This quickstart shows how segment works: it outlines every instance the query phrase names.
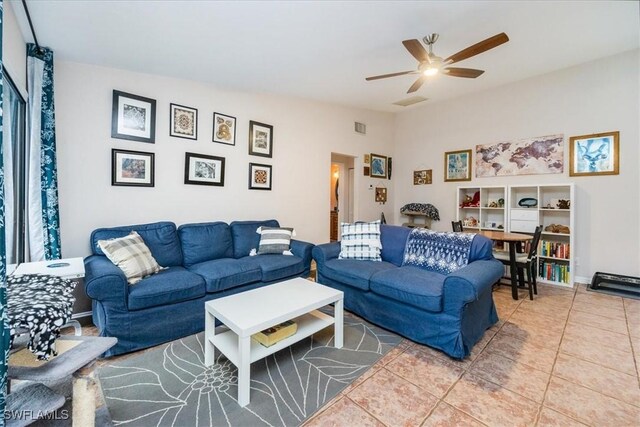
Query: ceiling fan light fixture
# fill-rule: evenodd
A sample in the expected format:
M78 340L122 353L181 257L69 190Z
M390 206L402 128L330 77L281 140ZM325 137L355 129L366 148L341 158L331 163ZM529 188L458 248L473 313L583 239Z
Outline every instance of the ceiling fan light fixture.
M427 67L423 72L424 75L428 77L430 76L434 76L439 73L439 68L437 67Z

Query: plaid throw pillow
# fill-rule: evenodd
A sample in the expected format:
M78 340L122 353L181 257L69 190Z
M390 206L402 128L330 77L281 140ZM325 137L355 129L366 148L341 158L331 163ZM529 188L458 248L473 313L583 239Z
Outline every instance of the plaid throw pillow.
M380 220L368 223L357 223L353 224L345 223L341 223L341 251L339 255L339 259L352 259L359 260L382 261L380 253L382 247L380 239Z
M153 257L149 249L144 242L140 235L137 232L133 231L127 236L120 238L105 240L99 240L97 243L109 260L122 270L127 278L128 283L132 285L135 284L147 276L156 273L162 269Z
M274 254L293 255L290 250L290 242L293 236L295 236L295 232L293 228L279 227L263 227L265 226L257 228L257 233L261 235L257 253L258 255L269 254Z

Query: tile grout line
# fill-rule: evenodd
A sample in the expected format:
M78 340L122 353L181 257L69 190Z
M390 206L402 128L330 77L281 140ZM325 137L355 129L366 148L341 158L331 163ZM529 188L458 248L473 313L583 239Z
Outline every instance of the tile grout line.
M627 314L627 304L625 304L625 300L623 297L623 310L625 315L625 319L627 328L629 341L631 346L631 351L636 369L636 374L640 383L640 368L638 365L636 354L636 350L634 347L632 338L631 333L631 328L629 320L629 316Z

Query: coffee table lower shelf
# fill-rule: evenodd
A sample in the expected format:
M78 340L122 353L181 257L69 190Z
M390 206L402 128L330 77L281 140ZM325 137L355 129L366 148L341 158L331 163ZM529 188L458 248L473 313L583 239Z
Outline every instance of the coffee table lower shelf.
M334 318L317 310L315 310L293 319L297 324L297 330L295 334L276 343L269 347L266 347L252 339L250 350L250 363L262 359L303 339L308 337L321 330L334 324ZM209 338L209 341L235 365L238 366L239 360L238 335L231 330L228 330Z

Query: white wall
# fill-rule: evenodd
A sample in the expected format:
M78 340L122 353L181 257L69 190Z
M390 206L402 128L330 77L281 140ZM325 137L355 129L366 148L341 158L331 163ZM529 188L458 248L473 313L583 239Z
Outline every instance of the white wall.
M26 43L19 29L13 7L23 7L18 3L14 3L6 1L3 4L3 24L2 28L3 34L2 40L3 46L3 65L24 97L26 94Z
M332 151L356 156L356 170L362 170L362 154L370 152L391 154L394 126L394 115L265 94L252 94L220 90L202 83L57 60L55 64L56 115L62 248L64 257L89 255L89 235L94 228L167 220L180 224L188 222L277 218L282 225L295 227L299 239L321 243L329 241L329 175ZM110 138L112 89L157 99L156 144L149 144ZM111 148L155 152L155 188L111 187ZM184 185L184 156L186 151L226 157L225 187ZM198 142L169 137L169 103L185 105L199 109ZM392 202L382 207L375 203L373 192L366 190L371 180L356 173L355 219L369 220L378 219L382 210L389 218L393 208ZM249 119L274 125L274 158L248 156L248 129ZM236 147L211 142L213 111L237 117ZM248 190L248 162L273 164L273 191ZM354 132L354 121L366 122L368 134L364 137Z
M433 203L440 211L441 221L432 223L435 229L448 230L456 212L456 187L460 185L496 185L575 182L576 191L574 207L576 214L575 254L579 259L576 276L591 277L594 272L603 271L640 276L640 188L639 81L640 75L639 54L637 50L494 89L400 113L396 118L396 146L394 159L395 181L395 213L404 203L415 202ZM489 178L473 178L471 182L444 183L444 152L461 149L475 149L477 145L559 133L565 134L565 170L564 174ZM620 174L616 176L569 178L568 173L568 140L570 136L589 134L620 130ZM433 185L412 186L412 170L433 168Z

